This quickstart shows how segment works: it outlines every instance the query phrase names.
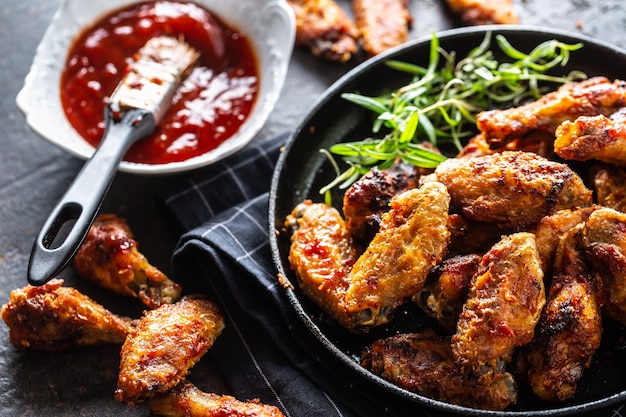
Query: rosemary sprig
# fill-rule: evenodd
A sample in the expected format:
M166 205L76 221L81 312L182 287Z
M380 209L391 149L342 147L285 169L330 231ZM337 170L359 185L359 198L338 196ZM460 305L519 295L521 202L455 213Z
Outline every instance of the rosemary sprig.
M335 187L345 189L374 166L384 169L390 166L398 159L420 167L434 168L447 157L419 144L428 141L435 149L445 144L451 144L458 150L462 150L462 141L475 133L475 116L481 111L489 108L516 105L529 98L537 99L546 92L548 82L560 84L587 77L584 73L575 70L564 76L551 76L547 72L558 66L566 66L571 52L582 48L582 43L568 44L555 40L544 41L527 54L512 46L502 34L495 37L498 47L512 62L500 62L493 56L491 32L488 32L481 43L465 57L457 61L455 52L448 52L440 48L438 38L433 34L430 44L429 64L426 68L410 63L391 60L386 62L389 67L413 75L412 81L393 92L376 97L370 97L355 93L344 93L343 98L372 111L375 115L372 130L373 135L380 134L383 128L388 132L381 138L370 137L359 141L337 144L324 151L336 169L336 178L329 184L321 189L319 193L325 193ZM332 155L340 156L349 167L342 173Z

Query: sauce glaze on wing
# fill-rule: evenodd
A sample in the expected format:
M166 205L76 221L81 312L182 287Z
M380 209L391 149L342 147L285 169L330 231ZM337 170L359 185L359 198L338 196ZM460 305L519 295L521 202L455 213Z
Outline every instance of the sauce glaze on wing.
M358 256L351 236L338 210L323 203L316 203L309 200L297 205L287 217L285 224L287 229L292 230L289 257L290 266L296 274L300 288L306 296L313 300L327 313L345 327L352 328L352 321L345 308L345 294L349 285L349 274Z
M155 308L161 305L175 302L181 297L182 287L170 279L161 271L150 263L146 257L138 249L138 244L126 220L110 213L103 213L96 218L85 239L74 258L73 264L79 275L103 287L120 294L139 298L148 308Z
M502 369L511 359L515 348L526 344L532 340L535 326L545 303L544 276L537 249L534 234L526 232L520 232L503 237L482 259L478 269L471 282L469 292L458 321L456 331L452 338L452 347L456 361L466 373L480 378Z
M63 280L53 279L42 286L28 286L13 290L10 294L10 300L2 308L2 318L9 328L9 342L18 349L29 349L47 351L61 351L76 347L106 344L122 344L133 327L131 320L114 314L90 298L71 287L63 287Z
M120 369L115 397L119 401L131 404L138 403L159 393L165 393L184 380L191 367L196 364L211 346L224 328L224 320L218 306L210 300L193 297L186 297L174 304L165 304L156 309L147 311L123 344L120 355Z

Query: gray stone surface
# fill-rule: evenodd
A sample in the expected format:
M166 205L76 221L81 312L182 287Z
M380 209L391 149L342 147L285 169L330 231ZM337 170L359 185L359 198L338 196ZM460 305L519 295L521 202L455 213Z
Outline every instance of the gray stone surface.
M27 128L24 119L15 105L15 98L27 73L36 47L61 0L24 0L15 2L4 1L0 10L0 305L7 302L10 290L25 285L27 263L33 239L54 204L80 169L82 162L45 142ZM0 416L148 416L146 407L130 407L118 403L112 398L117 378L118 348L92 348L56 354L17 351L8 342L7 327L0 323ZM160 211L157 203L158 193L184 179L182 175L162 177L142 177L119 173L104 204L104 208L126 217L132 225L143 252L165 271L169 271L169 259L179 233ZM622 47L626 46L626 4L621 0L600 1L576 0L525 0L515 2L523 24L548 26L586 33ZM351 66L325 63L300 50L295 50L284 90L275 110L256 140L264 140L294 127L321 93ZM440 0L411 0L414 22L411 37L426 35L433 31L453 27L456 23ZM71 284L79 287L111 309L132 314L139 313L142 307L97 291L74 277L70 269L61 275ZM227 389L209 361L201 361L192 374L201 388L227 394ZM338 0L344 7L349 8L349 0Z

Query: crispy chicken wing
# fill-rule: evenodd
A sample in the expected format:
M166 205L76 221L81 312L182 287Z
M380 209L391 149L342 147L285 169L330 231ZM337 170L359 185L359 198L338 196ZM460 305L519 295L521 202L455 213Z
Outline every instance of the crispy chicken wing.
M357 51L358 45L357 41L358 33L355 25L340 6L333 0L287 0L294 11L296 18L296 44L308 47L314 56L318 56L331 61L346 62L352 58Z
M298 205L286 219L286 227L292 230L289 261L297 276L303 292L347 329L358 331L389 321L395 308L420 289L424 283L429 269L442 260L448 242L447 217L449 197L445 187L437 182L430 182L420 188L412 189L393 197L390 203L392 209L383 215L380 230L363 254L358 256L354 243L338 211L324 204L307 201Z
M459 14L463 23L467 25L500 24L513 24L518 23L518 16L514 9L512 0L446 0L449 6L453 12Z
M369 326L382 324L390 320L393 310L422 288L430 269L441 261L444 257L450 234L447 228L448 211L450 198L446 189L440 182L428 181L419 188L409 190L394 197L391 201L391 210L383 215L380 231L354 265L350 273L350 284L346 294L346 307L357 326Z
M471 283L468 296L458 320L456 333L452 336L452 348L457 362L464 372L481 377L502 369L511 358L514 348L528 343L533 337L534 329L545 302L543 275L534 235L527 232L520 232L502 238L482 259L480 266Z
M204 392L199 389L190 382L184 381L176 387L164 394L150 400L150 410L155 415L166 417L278 417L284 417L277 407L263 404L257 400L247 401L240 401L231 396Z
M146 257L138 251L138 245L129 226L124 219L112 214L102 214L97 217L86 238L75 257L73 263L78 274L106 288L121 294L139 298L148 308L155 308L162 304L176 302L181 296L181 287L170 279L157 268L150 264Z
M626 106L607 117L604 113L593 116L582 116L573 121L565 120L556 130L556 138L554 142L554 147L556 154L565 159L578 161L597 160L618 165L626 165Z
M594 165L591 171L593 187L594 188L597 204L603 206L614 209L619 211L626 212L626 168L604 163L599 163Z
M580 241L584 223L580 223L568 231L559 242L555 271L547 301L535 330L535 335L531 343L521 348L516 357L516 373L529 383L535 393L539 398L549 401L564 401L575 394L578 382L600 344L602 329L600 309L596 297L596 290L594 280L588 268Z
M514 151L507 151L495 154L477 157L451 158L441 163L435 170L436 177L447 187L452 199L452 208L464 215L467 219L480 222L494 223L505 229L522 230L535 224L543 217L561 209L590 205L592 201L592 192L588 190L579 176L567 165L548 160L530 152Z
M389 203L392 197L406 190L417 187L421 176L432 171L418 168L411 164L397 163L388 169L382 170L375 167L350 186L343 195L343 211L348 229L354 238L360 243L366 246L378 231L383 213L389 211Z
M352 4L354 12L356 24L359 32L359 41L364 50L371 55L375 55L403 43L407 40L409 27L412 19L408 6L410 0L353 0Z
M184 380L191 367L196 364L211 346L224 328L224 322L221 311L216 304L208 300L192 297L186 297L174 304L163 304L159 308L147 311L127 338L122 347L120 355L120 369L115 397L119 401L130 403L139 403L152 396L164 393L175 387Z
M114 314L90 298L71 287L63 287L63 280L53 279L42 286L28 286L13 290L10 294L10 301L2 307L2 318L9 328L9 340L17 349L30 349L48 351L61 351L74 347L104 344L122 344L132 329L131 320Z
M605 299L603 298L605 316L609 317L626 325L626 214L609 208L600 208L591 214L585 223L583 231L583 242L586 252L587 258L590 262L593 270L600 278L603 286Z
M479 129L485 136L491 148L500 148L512 140L519 138L532 131L537 130L545 131L554 134L558 126L566 120L572 121L581 116L594 116L599 114L610 115L626 104L626 83L620 80L610 81L604 77L594 77L583 81L566 83L555 91L547 94L535 101L524 104L520 106L502 110L492 110L484 111L477 115L477 125Z
M352 322L345 308L345 296L349 283L349 274L358 256L349 232L339 211L325 204L306 201L296 206L285 222L287 228L292 231L289 258L291 268L295 271L302 292L314 301L326 312L344 326L348 328L352 327Z
M434 399L472 408L496 410L502 410L517 401L517 388L512 375L506 372L495 373L488 383L466 377L455 363L449 338L440 337L430 330L421 333L401 334L374 342L368 350L362 354L362 362L363 366L385 379L405 389Z
M481 260L481 256L469 254L457 256L446 259L440 264L431 269L426 284L412 299L430 316L435 318L447 331L454 332L459 315L467 296L470 282Z

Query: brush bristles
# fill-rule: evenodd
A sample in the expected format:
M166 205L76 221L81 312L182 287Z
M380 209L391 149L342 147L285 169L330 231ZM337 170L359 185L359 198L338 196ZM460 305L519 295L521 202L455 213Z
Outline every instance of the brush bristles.
M150 39L140 50L136 61L144 63L151 62L163 65L164 67L181 76L187 71L199 57L199 53L192 47L181 39L163 36Z
M193 65L199 57L199 53L192 47L181 39L163 36L150 39L137 53L134 61L129 67L124 77L109 99L109 106L115 114L130 109L144 109L153 113L156 123L160 122L166 110L173 95L185 74Z

